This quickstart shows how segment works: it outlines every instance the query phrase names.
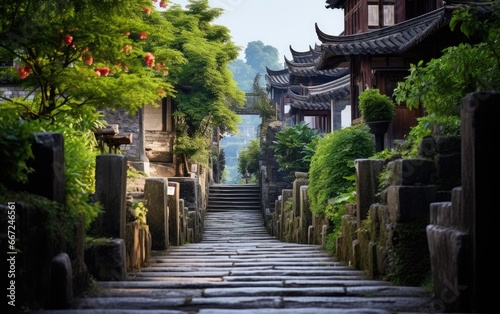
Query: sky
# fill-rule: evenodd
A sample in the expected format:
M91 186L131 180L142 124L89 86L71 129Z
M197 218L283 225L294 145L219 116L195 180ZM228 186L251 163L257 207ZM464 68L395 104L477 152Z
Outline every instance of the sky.
M242 48L239 58L244 60L244 51L249 42L261 40L264 45L269 45L277 48L280 61L284 62L285 58L291 60L290 45L293 50L301 52L309 51L309 48L321 43L318 38L315 29L315 22L323 32L330 35L338 35L344 30L343 9L325 9L326 0L321 0L209 0L210 7L223 9L225 13L213 23L229 27L233 42ZM170 2L184 6L189 3L188 0L171 0Z

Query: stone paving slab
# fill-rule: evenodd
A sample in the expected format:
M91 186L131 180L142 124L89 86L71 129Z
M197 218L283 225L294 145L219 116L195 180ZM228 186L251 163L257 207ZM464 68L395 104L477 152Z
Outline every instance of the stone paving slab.
M223 210L206 211L203 240L199 243L193 243L152 252L153 255L147 265L138 272L129 273L125 281L98 282L99 289L93 297L75 299L73 308L62 311L39 311L39 313L90 314L266 314L403 314L432 313L433 300L429 291L419 287L406 287L392 286L389 282L367 278L365 272L340 263L318 245L284 243L267 234L260 210L246 210L228 207Z

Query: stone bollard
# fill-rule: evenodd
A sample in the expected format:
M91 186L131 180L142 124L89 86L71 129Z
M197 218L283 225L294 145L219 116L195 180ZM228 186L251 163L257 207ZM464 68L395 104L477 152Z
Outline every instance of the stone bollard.
M300 188L300 203L299 207L300 211L300 224L299 226L301 234L300 243L306 244L310 243L310 235L309 228L312 223L312 214L310 210L309 202L307 193L308 185L301 185Z
M362 220L366 219L371 204L378 202L377 201L375 194L378 190L378 177L383 169L384 164L383 160L361 159L355 159L356 175L356 185L357 225L360 229Z
M196 178L180 177L168 177L169 182L178 182L180 186L179 189L179 198L183 199L185 207L189 208L189 212L194 212L189 215L194 219L188 219L188 228L191 228L193 232L193 237L192 242L201 242L203 234L203 213L204 209L202 208L200 196L200 187L198 182Z
M126 230L126 191L127 169L127 157L122 155L108 154L96 156L96 201L98 201L104 206L104 213L96 220L93 232L98 235L124 239Z
M146 220L148 223L152 239L152 248L156 250L163 250L168 247L169 239L168 205L167 186L168 182L166 178L156 177L158 178L146 178L144 192L145 205L148 210Z
M126 268L126 252L125 241L122 239L106 239L100 238L88 242L85 254L85 263L87 264L89 271L97 280L108 281L121 281L125 280L127 275Z
M171 245L178 246L182 244L181 239L181 222L180 193L180 184L177 182L168 182L169 198L168 196L169 219L169 238Z
M64 145L64 137L59 133L45 132L47 133L33 133L34 139L32 146L33 155L37 157L29 164L33 168L34 172L29 175L28 191L55 201L61 204L65 204L65 188Z
M73 294L73 275L70 257L65 253L60 253L52 259L50 270L50 298L47 306L52 309L68 309L71 305Z

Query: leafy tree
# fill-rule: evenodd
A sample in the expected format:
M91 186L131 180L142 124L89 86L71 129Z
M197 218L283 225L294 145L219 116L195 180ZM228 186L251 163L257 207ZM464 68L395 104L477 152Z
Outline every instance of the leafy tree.
M260 73L266 73L266 67L273 69L281 69L282 67L279 61L278 56L278 50L274 47L269 45L265 45L261 40L249 42L245 51L245 55L247 63L250 67L254 69Z
M240 117L231 109L234 104L243 105L245 101L245 94L237 87L232 74L228 68L228 64L237 58L239 48L232 42L229 31L226 27L212 24L214 20L222 14L222 9L210 8L207 0L190 0L185 11L178 4L163 13L165 20L171 22L174 27L172 35L174 39L169 45L170 48L182 53L182 66L169 70L169 77L178 91L175 97L177 134L175 152L180 157L184 164L184 169L178 171L178 175L187 174L187 159L197 153L201 153L208 158L211 133L214 127L219 127L222 132L229 131L237 131L237 127ZM164 44L160 41L158 45Z
M279 170L282 171L288 172L290 176L294 176L294 172L308 172L309 168L309 161L316 145L320 138L316 131L309 128L306 123L303 121L293 126L285 126L284 129L276 134L276 139L271 146L275 153L275 156L278 160Z
M260 144L258 139L252 139L247 147L241 150L238 159L238 171L244 178L247 174L254 177L258 175L259 171Z
M235 80L238 86L242 91L247 92L251 92L253 87L252 77L253 78L259 73L255 69L251 68L247 63L240 59L237 59L228 66L230 70L233 74Z
M265 91L260 84L260 79L261 75L258 73L255 77L253 82L252 91L253 95L257 96L257 101L253 103L253 108L259 111L259 115L261 118L263 126L268 119L276 119L276 112L275 108L271 105L270 101Z
M3 106L10 106L18 110L24 118L52 118L62 111L77 110L83 106L90 106L94 108L124 108L133 112L145 104L154 103L162 97L173 94L173 86L165 80L166 65L175 65L177 53L163 51L156 53L149 44L153 41L167 42L172 28L166 20L161 19L150 0L117 0L101 1L61 0L0 0L0 9L3 17L0 21L0 55L14 61L15 68L9 68L2 75L17 79L19 85L32 93L25 99L12 99L4 98Z
M252 42L249 42L245 50L246 62L240 59L236 60L229 65L229 68L233 74L239 88L246 92L252 92L255 76L259 74L259 85L264 86L266 85L265 76L267 73L267 68L276 69L280 69L284 67L279 63L278 54L278 50L274 47L266 45L266 46L260 41L256 41Z

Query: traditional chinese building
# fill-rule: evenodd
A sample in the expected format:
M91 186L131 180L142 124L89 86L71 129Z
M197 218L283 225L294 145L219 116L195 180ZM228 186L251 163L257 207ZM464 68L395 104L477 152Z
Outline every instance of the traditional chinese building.
M282 70L273 70L267 69L266 79L268 92L271 100L276 106L278 120L286 121L290 126L305 121L312 129L316 129L320 133L327 133L342 127L341 113L349 103L349 70L345 68L336 68L324 70L317 70L316 63L321 55L320 46L305 52L299 52L290 48L292 55L292 60L285 59L286 68Z
M357 104L359 95L365 88L378 88L383 93L391 97L398 82L403 81L409 73L410 65L440 57L444 48L469 41L458 29L451 30L449 23L454 10L461 6L480 6L485 4L470 2L446 2L439 0L406 1L384 0L326 0L327 8L344 10L345 31L341 36L330 35L323 32L316 26L317 35L321 43L320 47L321 55L317 60L316 65L319 71L343 68L350 68L350 104L352 123L358 123L361 118ZM416 118L426 114L423 110L409 110L404 106L397 106L396 116L386 135L385 146L390 148L394 140L406 138L412 126L417 124Z

